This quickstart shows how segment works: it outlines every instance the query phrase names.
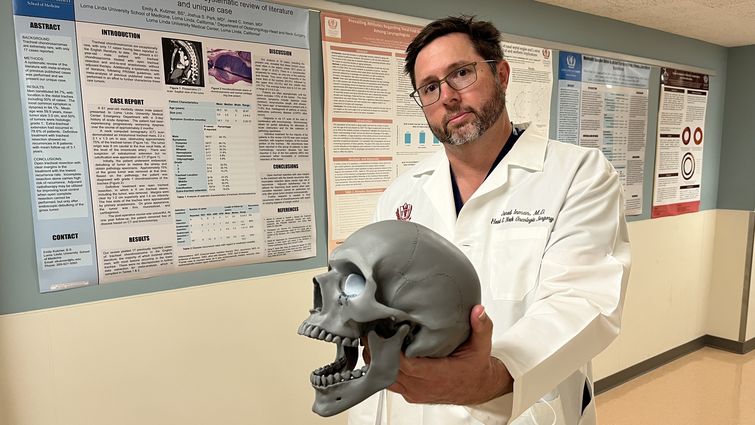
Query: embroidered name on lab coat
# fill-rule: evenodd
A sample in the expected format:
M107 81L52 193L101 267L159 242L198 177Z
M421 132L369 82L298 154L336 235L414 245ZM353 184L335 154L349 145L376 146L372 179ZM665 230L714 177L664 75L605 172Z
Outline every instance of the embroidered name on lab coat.
M551 223L554 221L554 217L546 214L545 209L525 210L515 208L502 211L498 217L491 218L491 224L516 223L524 223L529 224L546 222Z

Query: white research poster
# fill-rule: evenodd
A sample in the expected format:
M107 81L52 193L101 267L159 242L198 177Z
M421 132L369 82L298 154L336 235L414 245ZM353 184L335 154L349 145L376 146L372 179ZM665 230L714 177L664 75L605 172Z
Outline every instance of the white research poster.
M530 122L527 131L536 131L547 138L549 134L550 108L553 80L552 59L552 50L550 49L505 42L502 44L504 56L511 68L508 87L506 93L507 110L513 123L521 123Z
M441 143L429 129L422 110L409 96L413 89L410 79L403 71L406 47L420 30L420 26L332 12L321 12L325 89L325 148L327 172L328 226L328 246L331 251L354 231L371 222L379 196L398 175L441 148ZM547 135L552 81L552 67L551 50L511 43L502 43L504 54L512 69L507 92L507 105L513 122L532 122L527 131L537 131Z
M558 111L557 137L560 141L600 149L618 172L625 191L626 215L638 215L642 213L642 193L646 146L650 66L631 62L562 51L559 55Z
M251 0L176 1L46 0L14 2L15 33L32 194L39 287L41 292L202 269L315 256L315 237L311 142L308 19L307 10Z
M709 75L669 68L661 68L661 88L658 117L658 146L656 150L652 218L670 216L698 211L700 203L705 132L704 128L709 88Z

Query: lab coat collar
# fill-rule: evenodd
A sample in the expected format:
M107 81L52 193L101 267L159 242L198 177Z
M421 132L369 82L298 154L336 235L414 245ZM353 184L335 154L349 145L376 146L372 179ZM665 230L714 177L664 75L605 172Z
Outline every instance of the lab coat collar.
M538 132L534 126L525 131L530 123L514 125L520 131L524 131L510 151L489 175L470 200L489 192L507 183L509 167L519 167L533 171L542 171L547 143L547 138ZM423 186L441 219L447 225L449 230L453 229L457 218L454 203L451 182L449 161L443 148L431 157L421 163L414 169L413 177L418 178L429 173L429 178Z
M547 143L547 138L541 134L534 127L529 129L530 123L514 124L520 132L524 131L517 141L515 145L495 169L503 168L502 164L517 166L535 171L542 171ZM427 160L418 164L413 173L413 177L419 177L424 174L435 174L445 171L449 176L450 182L449 162L444 149L442 149Z
M523 132L511 150L504 158L494 171L501 168L506 168L501 165L517 166L534 171L542 171L545 158L545 153L547 145L547 137L541 134L535 126L530 127L530 123L524 123L515 125L518 131Z
M509 168L521 168L533 172L542 171L548 139L538 132L536 127L529 128L529 122L521 125L515 125L518 131L524 131L509 152L497 166L492 171L468 201L471 201L501 187L507 183L510 176Z

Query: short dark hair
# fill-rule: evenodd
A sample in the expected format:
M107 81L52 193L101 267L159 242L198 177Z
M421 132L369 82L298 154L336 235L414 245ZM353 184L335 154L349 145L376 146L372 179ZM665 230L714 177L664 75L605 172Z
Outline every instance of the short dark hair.
M494 60L499 61L503 59L503 52L501 46L501 33L491 22L476 20L474 16L463 15L458 17L448 17L434 21L424 27L407 47L404 72L409 75L413 86L416 90L414 67L419 52L434 40L445 35L453 33L462 33L468 35L477 53L486 60Z

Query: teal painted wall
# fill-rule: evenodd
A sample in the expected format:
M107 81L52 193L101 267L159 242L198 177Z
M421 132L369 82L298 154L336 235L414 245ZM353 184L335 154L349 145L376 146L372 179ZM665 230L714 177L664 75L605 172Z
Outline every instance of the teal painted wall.
M722 164L718 189L718 208L724 209L751 210L755 209L755 51L755 45L728 49L728 62L727 85L725 101L725 112L721 160Z

